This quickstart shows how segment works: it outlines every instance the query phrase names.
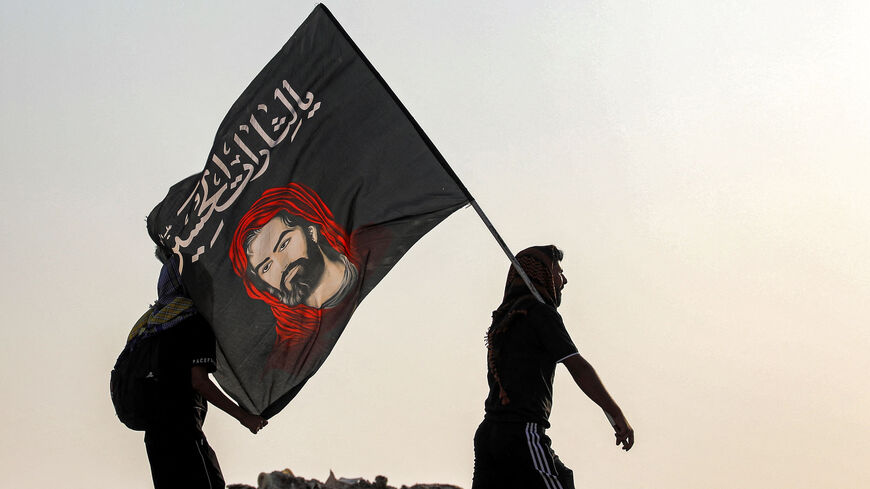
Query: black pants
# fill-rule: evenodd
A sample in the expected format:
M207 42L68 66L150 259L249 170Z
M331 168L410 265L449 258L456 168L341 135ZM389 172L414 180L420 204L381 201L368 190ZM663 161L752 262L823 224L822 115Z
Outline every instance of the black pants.
M562 464L551 448L551 442L540 425L533 423L501 423L484 420L477 429L474 439L474 449L475 457L472 489L523 489L530 488L553 489L574 489L573 472Z
M145 444L151 468L152 477L155 489L224 489L225 483L215 454L202 432L185 433L181 430L148 430L145 435Z

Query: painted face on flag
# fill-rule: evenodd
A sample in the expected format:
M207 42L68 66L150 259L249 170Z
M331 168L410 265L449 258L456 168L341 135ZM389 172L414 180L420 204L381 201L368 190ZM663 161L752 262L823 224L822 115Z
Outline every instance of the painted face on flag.
M281 410L322 364L358 306L414 244L440 222L472 199L436 148L328 10L321 3L247 87L219 125L204 170L176 184L148 216L148 231L155 243L169 247L180 259L179 268L212 328L223 360L217 381L250 411L270 416ZM294 228L274 219L279 213L299 218ZM312 261L323 258L322 270Z
M358 268L347 244L347 234L333 219L331 212L313 190L299 183L290 183L286 186L266 190L244 215L235 231L229 254L235 273L242 279L249 297L269 303L278 323L278 332L288 331L287 337L303 338L317 327L320 310L335 307L353 291L358 277Z
M325 257L317 243L318 231L314 225L304 225L285 213L281 213L273 218L260 229L251 233L247 250L249 261L249 271L270 290L280 301L289 306L294 306L310 301L312 291L323 284L330 289L336 288L335 284L324 284Z

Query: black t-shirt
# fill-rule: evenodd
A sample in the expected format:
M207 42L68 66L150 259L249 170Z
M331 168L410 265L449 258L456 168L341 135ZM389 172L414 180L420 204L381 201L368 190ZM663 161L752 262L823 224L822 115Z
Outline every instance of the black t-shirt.
M495 363L501 383L511 401L503 406L499 397L499 387L494 378L492 372L488 369L489 394L485 402L486 420L512 422L535 422L549 428L548 420L552 407L553 385L556 363L578 351L565 328L561 317L554 307L537 302L523 302L528 305L527 314L516 314L496 340L497 353Z
M209 373L216 371L215 339L211 328L201 315L197 314L159 334L160 376L162 400L161 421L160 428L189 431L200 431L207 411L207 401L192 388L191 370L194 365L203 365Z

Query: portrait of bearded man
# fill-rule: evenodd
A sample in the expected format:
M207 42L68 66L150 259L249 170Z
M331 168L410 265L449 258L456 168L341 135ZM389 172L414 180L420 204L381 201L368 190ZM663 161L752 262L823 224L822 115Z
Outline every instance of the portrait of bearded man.
M299 344L317 333L324 310L334 308L349 298L356 289L359 272L359 265L349 246L347 233L335 222L332 213L313 190L299 183L291 183L286 186L266 190L241 219L235 231L229 253L234 272L241 278L249 297L268 303L276 320L276 330L279 343Z
M249 261L246 273L257 288L269 292L288 306L304 305L316 308L332 308L347 295L356 277L356 269L344 255L337 252L322 238L318 227L294 215L281 211L261 228L248 232L243 245Z

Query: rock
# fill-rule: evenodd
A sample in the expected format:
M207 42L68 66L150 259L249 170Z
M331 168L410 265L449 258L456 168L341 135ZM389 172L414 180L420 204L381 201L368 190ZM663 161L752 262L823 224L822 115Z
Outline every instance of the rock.
M373 483L361 478L350 479L346 478L336 478L332 470L325 483L314 479L305 479L301 477L296 477L289 468L279 472L261 473L258 477L258 484L256 488L243 484L230 484L227 489L397 489L387 484L388 480L385 476L378 475ZM416 484L412 486L403 485L400 489L463 489L457 486L440 484Z
M286 469L280 472L276 471L269 473L261 473L258 477L258 484L257 489L325 489L324 485L318 481L314 480L309 481L300 477L296 477L290 469Z

